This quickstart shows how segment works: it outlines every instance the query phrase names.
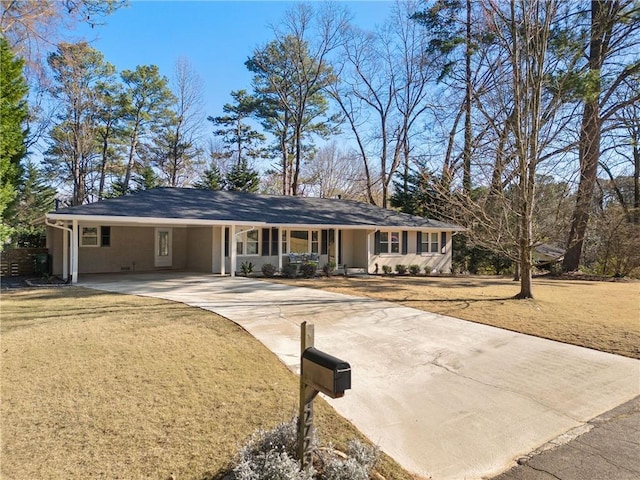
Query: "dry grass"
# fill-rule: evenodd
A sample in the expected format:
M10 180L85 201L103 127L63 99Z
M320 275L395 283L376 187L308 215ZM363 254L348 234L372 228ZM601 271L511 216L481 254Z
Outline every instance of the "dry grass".
M534 279L534 300L515 300L511 298L520 291L518 283L501 277L391 277L341 277L287 280L278 280L285 283L374 298L397 303L416 308L559 341L635 358L640 358L640 282L605 282L547 279L541 278Z
M1 395L1 457L0 477L14 480L44 478L165 479L172 473L177 480L220 478L240 445L257 428L268 428L288 419L297 412L298 383L296 377L263 346L235 324L212 313L163 300L95 292L79 288L28 290L2 294ZM316 402L316 419L322 440L342 446L350 439L361 435L322 400ZM386 457L380 471L390 480L413 478Z

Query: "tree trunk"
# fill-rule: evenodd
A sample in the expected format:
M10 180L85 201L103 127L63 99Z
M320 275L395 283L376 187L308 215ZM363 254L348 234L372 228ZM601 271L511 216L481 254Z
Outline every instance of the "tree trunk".
M532 270L531 249L526 246L521 246L520 270L520 292L514 297L517 299L522 299L533 298L532 285Z
M129 152L129 156L124 179L123 186L123 193L128 193L130 181L132 176L132 172L134 167L136 149L138 141L138 134L137 129L133 133L132 139Z
M597 177L597 171L600 153L600 132L601 134L598 99L585 103L580 139L580 156L581 172L577 195L576 203L572 219L571 227L567 249L563 262L563 270L568 271L574 271L578 269L582 252L583 245L592 206L593 192Z
M580 177L576 200L567 247L563 262L563 271L576 271L579 266L592 203L593 190L597 177L597 170L600 154L600 147L601 125L599 99L601 91L600 79L598 77L595 90L585 102L579 142ZM609 9L605 0L592 0L591 5L591 36L589 50L589 72L599 75L606 53L606 49L603 40L608 23L605 18L605 14Z
M467 196L471 190L471 154L472 132L471 110L472 94L471 51L471 1L467 0L466 5L467 12L466 27L466 44L465 59L466 67L465 80L466 84L465 105L465 119L464 140L463 163L463 191Z

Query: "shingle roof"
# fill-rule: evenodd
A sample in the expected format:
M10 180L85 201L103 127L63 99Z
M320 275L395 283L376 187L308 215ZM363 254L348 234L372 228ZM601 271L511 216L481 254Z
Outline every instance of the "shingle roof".
M263 195L240 192L201 190L188 188L165 188L153 189L90 204L65 208L49 214L56 218L69 215L69 219L76 216L95 216L122 217L122 221L135 218L154 218L211 221L215 223L227 222L231 223L236 222L277 225L315 225L363 227L367 226L446 229L451 230L463 230L459 226L385 209L368 204L349 200L315 198L309 197Z

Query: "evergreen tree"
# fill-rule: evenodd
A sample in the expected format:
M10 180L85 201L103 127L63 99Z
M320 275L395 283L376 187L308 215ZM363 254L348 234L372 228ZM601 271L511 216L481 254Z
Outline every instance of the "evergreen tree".
M228 150L228 156L237 165L244 159L255 159L263 157L265 153L261 145L266 140L265 136L251 127L246 121L251 115L255 114L259 107L258 100L250 95L244 90L230 92L235 103L223 105L223 111L225 115L216 117L207 117L217 128L213 134L221 137Z
M391 206L405 213L422 216L426 218L435 219L440 219L443 205L443 201L440 194L441 190L437 184L441 181L432 172L423 167L417 169L413 169L399 179L394 181L394 193L390 199Z
M141 168L137 174L132 177L132 180L135 185L133 191L136 192L147 190L162 186L162 182L154 170L150 165L146 165ZM123 191L124 194L128 193L128 189ZM120 186L125 186L123 181Z
M193 186L198 189L222 190L224 186L224 178L220 171L219 167L213 162L212 162L210 167L204 170L199 181L195 182Z
M24 126L28 113L26 98L28 88L23 75L23 60L15 58L4 37L0 36L0 217L2 221L0 225L0 248L1 250L11 231L7 224L7 217L10 208L16 197L21 172L20 163L26 154L25 140L26 134Z
M245 160L243 160L238 164L233 166L228 173L225 182L227 190L236 191L250 192L254 193L258 191L260 181L259 174L256 170L250 168Z
M55 202L56 190L45 182L43 174L33 162L29 161L25 166L23 180L19 189L18 201L15 207L15 214L12 220L12 226L15 230L15 244L19 247L44 247L46 239L46 229L44 225L34 226L34 222L55 208Z

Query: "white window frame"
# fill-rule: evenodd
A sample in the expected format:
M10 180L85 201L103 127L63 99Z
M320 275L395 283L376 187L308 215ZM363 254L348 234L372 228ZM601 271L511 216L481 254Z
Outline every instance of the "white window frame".
M240 232L236 234L237 256L260 256L260 249L261 233L259 229L253 229ZM248 253L250 244L255 244L255 253ZM256 240L250 239L249 238L250 233L252 237L255 233Z
M402 232L393 230L385 231L380 230L380 255L402 255L401 245L402 239ZM397 234L397 241L393 241L393 236ZM385 236L387 240L383 240L383 236ZM396 247L397 251L394 251L394 246Z
M440 233L438 232L431 232L430 241L430 246L429 253L435 254L439 254L440 252L439 246L440 242ZM435 242L434 240L435 237ZM435 245L435 250L434 248Z
M100 247L101 239L101 235L100 226L81 226L80 231L80 247L87 247L91 248L96 247ZM86 232L87 230L91 230L95 230L95 235L87 235ZM86 239L92 239L95 238L95 243L86 243Z
M440 242L440 238L441 232L424 231L420 234L422 235L421 248L422 255L427 255L442 254Z
M321 240L321 231L316 229L289 229L284 231L284 234L282 240L282 250L283 254L298 253L316 253L320 256ZM291 252L291 247L292 243L291 238L291 232L303 232L307 233L307 243L306 250L302 252Z

